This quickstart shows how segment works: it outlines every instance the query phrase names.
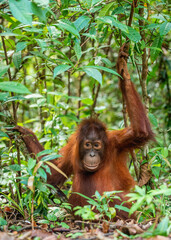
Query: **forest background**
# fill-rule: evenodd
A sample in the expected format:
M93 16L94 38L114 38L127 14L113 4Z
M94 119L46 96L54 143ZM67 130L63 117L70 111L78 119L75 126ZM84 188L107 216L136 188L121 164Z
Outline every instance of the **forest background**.
M116 71L116 62L119 50L123 43L130 40L130 45L128 65L132 80L141 96L147 111L156 138L156 142L151 143L143 149L135 151L130 157L129 166L132 174L140 187L136 189L137 193L136 197L137 203L132 211L139 210L145 207L145 212L139 217L140 221L153 218L167 222L163 235L168 235L170 206L169 197L171 191L169 173L170 169L169 154L171 149L170 140L171 98L169 77L171 66L169 55L170 30L171 26L169 11L170 7L169 2L164 0L128 1L80 0L76 1L62 0L31 0L1 0L0 5L0 34L1 38L0 49L0 184L0 201L2 214L0 218L0 227L8 225L8 215L4 210L6 206L13 208L25 218L29 217L32 221L43 215L49 221L57 222L57 219L48 208L50 191L46 183L46 176L45 169L33 159L26 154L24 145L18 135L14 134L13 139L9 138L9 128L17 124L33 130L45 148L48 155L44 162L59 157L58 151L66 142L68 138L74 131L81 119L92 116L97 116L111 129L120 129L129 124L125 104L118 86L118 77ZM70 178L65 185L63 191L68 195L68 185L73 184Z

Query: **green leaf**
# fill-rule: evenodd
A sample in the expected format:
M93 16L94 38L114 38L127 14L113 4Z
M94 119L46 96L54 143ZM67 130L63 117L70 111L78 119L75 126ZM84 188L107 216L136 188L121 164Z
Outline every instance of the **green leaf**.
M165 22L161 24L159 30L160 35L163 36L167 34L171 29L171 23L169 22Z
M161 149L161 153L166 159L168 156L168 149L169 148L165 147Z
M27 24L32 25L32 14L31 10L30 1L28 0L9 0L9 3L10 9L14 17L18 20L24 24Z
M86 66L81 69L85 72L86 72L87 75L95 79L96 80L102 85L102 76L100 72L96 69L88 66Z
M39 157L53 152L53 150L49 149L45 150L44 150L36 154L38 155L35 156Z
M11 170L16 172L17 171L21 171L21 166L17 164L13 164L8 167L11 169Z
M90 8L92 4L92 0L84 0L83 3L85 7L89 9Z
M24 50L27 46L27 43L29 42L18 42L16 45L16 52Z
M39 20L42 22L46 22L46 17L47 9L43 9L38 5L34 2L31 2L31 8L33 13L37 16L38 16Z
M53 154L45 156L40 160L44 161L48 161L61 157L61 155Z
M97 19L103 22L112 25L110 26L115 26L115 27L120 29L122 31L129 34L128 30L128 26L127 26L124 24L123 24L117 20L110 16L104 16L106 17L101 17Z
M62 29L64 29L68 31L72 34L76 36L80 37L78 30L75 28L74 24L72 24L72 23L68 21L66 22L59 20L58 22L60 23L56 25L58 26L58 27Z
M66 71L72 67L69 65L61 65L57 66L54 70L53 78L54 78L58 75Z
M16 68L19 69L21 64L21 59L22 61L21 56L21 51L19 51L13 54L13 61Z
M7 221L1 217L0 218L0 226L2 226L7 225Z
M140 206L141 208L142 203L143 204L145 197L140 197L137 201L137 202L133 204L131 208L129 214L130 212L130 215L136 211Z
M57 219L57 217L52 213L48 213L47 216L48 220L52 221L56 221Z
M117 72L106 67L100 66L87 66L89 67L97 69L108 72L115 75L120 76Z
M89 98L85 98L87 99L83 99L80 101L84 104L88 105L92 105L93 104L93 100Z
M114 4L114 2L110 2L112 3L107 4L101 9L99 13L99 17L103 17L107 15L108 15L109 11Z
M169 218L167 215L166 217L162 219L162 220L158 225L156 229L155 229L153 233L156 235L162 235L167 236L167 232L169 225Z
M79 42L77 38L75 41L74 50L76 54L78 61L81 57L82 53L80 44L80 40Z
M6 65L1 65L0 68L0 78L2 76L8 71L9 65L8 66Z
M45 193L48 194L50 192L48 188L47 188L45 184L39 181L38 183L37 181L37 187L40 191Z
M151 58L152 62L154 62L158 56L160 52L161 51L157 50L157 48L161 49L162 44L163 40L163 36L162 38L158 33L158 37L157 35L153 42L152 47L155 48L151 50Z
M82 16L78 18L74 23L75 26L78 31L80 32L83 28L88 27L89 21L90 23L90 18L87 16Z
M135 42L139 42L141 39L141 35L138 33L140 32L138 32L134 29L128 26L127 25L128 29L129 32L128 33L126 32L123 33L132 41Z
M114 207L120 210L124 210L122 211L129 212L130 210L130 209L124 206L120 205L115 205Z
M5 137L9 138L9 137L4 131L3 133L0 129L0 137ZM0 113L0 115L5 117L7 116L2 113Z
M49 7L49 0L34 0L35 3L39 6L45 7L45 8Z
M7 81L5 82L0 82L0 89L4 91L11 92L26 94L30 94L31 93L23 84L16 82Z
M149 113L148 116L151 123L156 127L158 127L158 123L156 118L153 114Z
M45 179L46 182L47 178L47 175L43 168L39 168L38 171L38 172L43 179Z
M28 163L28 169L30 170L34 168L36 164L36 160L31 158L29 158Z
M112 23L115 27L120 29L120 30L125 32L128 33L128 26L127 26L124 24L123 24L117 20L113 19Z

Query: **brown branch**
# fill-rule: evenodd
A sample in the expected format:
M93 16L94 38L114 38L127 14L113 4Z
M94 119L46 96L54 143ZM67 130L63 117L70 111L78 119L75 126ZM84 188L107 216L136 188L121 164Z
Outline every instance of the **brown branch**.
M134 12L134 10L137 6L138 0L133 0L132 4L131 5L131 10L128 23L128 25L130 28L132 23Z
M140 79L140 83L141 85L143 98L145 105L147 113L148 113L149 107L149 98L147 92L147 85L146 81L148 72L148 61L147 57L146 48L143 49L142 58L142 70ZM144 185L150 180L151 176L151 172L149 169L148 159L147 152L147 147L144 147L144 152L142 162L145 158L147 161L142 165L141 166L139 180L139 184L140 186ZM144 28L144 20L139 19L139 29L141 37L141 38L145 43L146 38ZM139 14L142 19L144 16L144 1L140 1L140 6L141 4L142 8L139 8Z
M139 171L137 161L136 155L134 151L132 149L130 152L131 158L130 166L132 161L133 161L134 168L137 180L139 180ZM128 24L129 27L131 27L134 13L134 10L137 6L138 0L133 0L132 5L131 3L131 8ZM123 113L124 122L124 126L127 127L128 125L128 118L126 108L127 108L126 106L126 102L124 98L124 96L122 96ZM125 51L128 55L129 49L129 44L128 39L129 41L128 36L126 39L127 43L125 45Z

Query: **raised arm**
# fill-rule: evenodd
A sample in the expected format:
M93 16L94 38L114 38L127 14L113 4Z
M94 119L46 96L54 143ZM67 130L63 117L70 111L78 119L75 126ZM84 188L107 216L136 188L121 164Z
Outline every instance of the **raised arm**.
M16 126L13 130L20 132L22 140L23 140L29 153L32 158L35 158L37 153L38 153L44 150L44 148L39 142L35 134L30 130L29 129L18 126ZM72 148L71 144L73 144L73 141L69 141L67 145L63 148L61 149L60 154L63 156L58 159L55 159L50 161L66 174L68 178L73 172L73 168L72 166L71 155L72 155L70 152ZM50 167L51 171L51 175L47 173L47 182L52 185L54 186L57 185L62 185L66 179L66 177L60 173L55 169L52 167ZM40 159L44 156L42 156L38 158Z
M121 48L119 54L117 64L117 69L118 73L123 77L119 78L121 91L126 102L127 111L129 116L130 122L131 123L129 127L119 131L117 131L116 136L116 142L117 146L121 149L126 148L135 148L139 147L143 145L148 141L152 139L154 139L154 135L151 129L150 123L147 117L145 109L137 92L132 82L131 81L129 71L128 73L127 62L128 56L127 51L128 45L124 44Z

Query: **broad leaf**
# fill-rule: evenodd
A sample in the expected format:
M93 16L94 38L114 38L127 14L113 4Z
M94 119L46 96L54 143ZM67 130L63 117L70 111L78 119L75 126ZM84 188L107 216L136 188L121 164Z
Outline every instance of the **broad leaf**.
M115 27L120 29L121 31L129 33L128 31L128 27L127 26L123 24L119 21L110 16L103 16L105 17L101 17L97 19L103 22L112 25L110 26L115 26Z
M29 42L18 42L16 45L16 52L21 51L27 47L27 43Z
M169 22L165 22L161 24L159 30L160 35L163 36L167 34L171 29L171 23Z
M20 68L22 59L21 58L21 51L19 51L13 54L13 61L16 68L19 69Z
M87 75L93 78L99 82L101 85L102 83L102 76L100 72L96 69L88 66L89 67L86 66L81 69L85 72L86 72Z
M54 73L53 76L54 78L58 75L66 71L72 67L69 65L60 65L58 66L54 69Z
M27 24L32 25L32 14L31 10L30 1L28 0L9 0L9 3L10 9L14 17L18 20L24 24Z
M99 13L99 17L103 17L107 15L108 15L110 9L113 7L114 3L115 2L112 2L106 5L101 9Z
M5 65L1 65L0 68L0 77L4 75L8 70L9 66Z
M156 127L158 126L158 123L156 118L153 114L149 113L148 115L151 123Z
M80 32L83 28L88 27L88 26L90 19L88 16L82 16L78 18L74 23L75 26L78 31Z
M111 69L101 66L87 66L89 67L97 69L108 72L112 74L116 75L120 77L120 75L115 71Z
M153 43L152 46L154 49L151 50L151 58L152 62L154 62L158 56L160 52L161 51L157 50L157 48L161 49L162 44L163 40L163 37L162 37L158 34L159 35L155 38Z
M35 3L39 6L48 7L49 5L49 0L34 0Z
M67 30L67 31L76 36L80 37L78 30L75 28L74 24L73 24L68 21L66 22L59 20L59 24L56 25L59 27L59 28Z
M38 16L39 20L42 22L46 22L46 17L47 9L44 9L42 8L34 2L31 2L31 8L33 13L37 16Z
M77 40L79 39L76 39L74 47L74 50L76 54L78 61L81 57L82 53L80 43L81 42Z
M138 32L134 29L128 26L128 30L129 32L128 33L126 32L123 33L132 41L135 42L139 42L141 39L141 35L138 33L140 32Z
M11 92L26 94L30 94L31 93L23 84L16 82L6 81L8 82L1 82L0 85L0 89L4 91Z

